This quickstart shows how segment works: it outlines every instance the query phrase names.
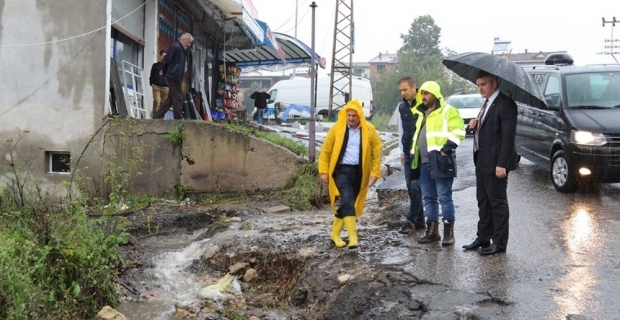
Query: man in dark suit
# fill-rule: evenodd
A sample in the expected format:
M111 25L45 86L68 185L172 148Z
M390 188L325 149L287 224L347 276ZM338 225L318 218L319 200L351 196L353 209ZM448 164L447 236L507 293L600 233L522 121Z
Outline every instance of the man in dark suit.
M497 77L484 71L480 71L475 81L481 94L485 101L477 118L470 121L470 128L475 129L474 142L474 161L476 168L476 181L477 185L476 194L479 210L479 218L477 230L477 237L473 243L463 246L466 251L481 248L479 252L482 255L492 255L506 251L509 233L509 207L507 197L507 184L509 171L516 169L518 164L518 157L515 147L515 140L517 117L517 105L512 99L500 92Z
M168 97L164 104L162 103L152 118L156 119L163 119L165 114L171 106L173 110L174 119L183 119L182 111L183 101L182 84L184 75L187 69L186 60L186 51L193 41L192 35L188 33L184 33L179 37L179 41L173 44L167 51L167 53L162 62L162 70L160 74L165 75L168 83L169 89Z

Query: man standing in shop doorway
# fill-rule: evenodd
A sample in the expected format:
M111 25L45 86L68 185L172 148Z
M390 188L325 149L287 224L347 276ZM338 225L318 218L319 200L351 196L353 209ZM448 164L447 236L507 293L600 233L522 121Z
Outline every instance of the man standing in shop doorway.
M169 90L168 99L163 103L160 106L152 118L157 119L162 119L169 108L172 107L174 116L174 119L183 119L182 110L183 97L182 90L182 83L184 75L187 69L186 60L186 51L193 41L193 36L188 33L184 33L179 37L179 41L173 44L167 51L167 53L162 62L162 70L160 74L165 75L169 86Z
M153 115L155 114L162 102L166 101L168 94L168 83L165 76L163 76L162 69L163 65L162 62L166 54L166 50L160 50L157 62L153 64L150 75L149 79L149 83L152 87L153 99Z
M250 98L255 100L254 101L254 105L256 109L257 116L257 120L258 124L263 124L263 118L265 109L266 111L267 105L267 100L271 98L270 94L265 92L266 91L256 91L251 94Z

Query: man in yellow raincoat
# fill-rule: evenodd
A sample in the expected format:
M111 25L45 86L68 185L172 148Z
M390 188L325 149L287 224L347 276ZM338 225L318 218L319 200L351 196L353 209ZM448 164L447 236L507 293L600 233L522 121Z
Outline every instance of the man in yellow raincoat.
M334 216L331 239L338 248L347 245L340 237L341 230L346 226L348 237L348 247L352 249L358 247L358 240L356 228L356 218L362 215L368 189L380 178L381 152L382 144L379 136L372 123L366 122L361 104L358 100L352 100L341 109L338 115L338 120L329 131L320 153L318 167L319 174L322 182L328 184L331 207ZM335 202L338 195L340 199L340 207L336 209Z

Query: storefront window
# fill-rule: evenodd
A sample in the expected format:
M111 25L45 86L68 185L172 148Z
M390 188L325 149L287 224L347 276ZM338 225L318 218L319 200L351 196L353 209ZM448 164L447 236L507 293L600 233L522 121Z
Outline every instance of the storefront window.
M142 67L142 47L141 45L124 34L115 29L112 29L112 33L111 52L112 56L117 62L120 66L122 60L126 61L137 66Z

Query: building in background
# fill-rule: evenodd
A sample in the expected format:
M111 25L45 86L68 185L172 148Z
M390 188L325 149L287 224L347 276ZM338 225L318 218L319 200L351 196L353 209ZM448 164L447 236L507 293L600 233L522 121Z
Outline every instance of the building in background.
M386 53L380 53L374 58L369 61L369 75L371 81L375 81L379 79L383 71L391 71L395 70L398 60L398 55L395 53L391 54L386 51Z

